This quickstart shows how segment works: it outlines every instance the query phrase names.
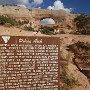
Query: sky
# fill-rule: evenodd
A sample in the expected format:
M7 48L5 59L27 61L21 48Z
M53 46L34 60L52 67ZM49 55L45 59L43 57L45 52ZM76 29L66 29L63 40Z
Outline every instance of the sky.
M15 5L22 6L26 8L37 8L48 9L51 10L49 9L57 10L62 9L71 13L86 13L90 15L90 9L89 11L90 7L90 0L0 0L0 4L6 5L5 4Z

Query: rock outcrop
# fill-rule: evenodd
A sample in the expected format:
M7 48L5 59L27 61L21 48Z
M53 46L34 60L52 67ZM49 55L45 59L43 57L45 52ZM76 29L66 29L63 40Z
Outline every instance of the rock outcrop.
M4 6L5 5L0 5L0 15L4 15L8 17L12 17L20 20L28 20L34 22L38 25L39 25L39 22L43 19L48 18L52 18L55 22L55 24L63 22L65 23L69 23L71 26L73 23L73 19L75 16L75 14L70 14L70 13L63 10L53 10L41 9L37 8L29 9L23 7L17 6L12 6L8 5Z

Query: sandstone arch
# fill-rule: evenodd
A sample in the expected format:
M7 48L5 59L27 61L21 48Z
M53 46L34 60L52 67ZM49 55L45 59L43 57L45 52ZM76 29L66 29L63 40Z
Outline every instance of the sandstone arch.
M40 20L47 18L51 18L56 22L54 23L58 23L61 22L65 20L66 22L66 18L70 13L67 12L62 10L52 10L38 9L32 9L32 11L36 13L35 14L36 17L33 18L36 20L42 21ZM35 12L35 11L36 11L37 12Z
M33 14L37 17L34 17L35 20L41 20L45 18L51 18L56 22L54 23L58 23L64 21L68 21L66 20L73 17L69 16L72 15L70 13L63 10L53 10L39 9L36 8L31 10L36 13Z
M72 21L75 16L74 14L70 14L70 13L63 10L51 10L41 9L37 8L29 9L23 7L17 6L8 6L10 5L2 7L4 6L2 5L0 5L0 15L6 15L10 17L12 17L18 19L25 19L23 20L27 19L31 21L32 22L36 22L34 23L39 24L40 20L44 19L45 18L52 18L54 20L56 24L59 23L63 22L72 24Z

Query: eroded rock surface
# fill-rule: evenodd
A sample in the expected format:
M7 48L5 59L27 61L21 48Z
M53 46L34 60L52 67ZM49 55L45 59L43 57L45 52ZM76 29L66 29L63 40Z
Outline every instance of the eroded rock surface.
M36 23L37 24L39 24L40 20L44 19L45 18L51 18L55 21L56 25L58 23L64 22L64 24L68 24L72 25L73 23L73 19L74 19L76 15L74 14L70 14L70 13L63 10L53 10L41 9L37 8L29 9L22 7L18 6L14 6L6 5L8 6L0 5L0 15L5 15L3 16L11 17L21 20L29 20Z

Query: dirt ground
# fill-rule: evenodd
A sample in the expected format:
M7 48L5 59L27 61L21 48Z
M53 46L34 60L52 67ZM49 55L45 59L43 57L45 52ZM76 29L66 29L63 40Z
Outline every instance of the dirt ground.
M48 37L46 36L55 37L60 37L60 39L62 42L62 44L60 48L63 49L64 55L68 54L67 53L67 46L72 44L78 41L89 42L90 42L90 35L78 35L64 34L50 35L46 35L39 33L41 32L36 33L38 32L27 31L14 27L9 28L1 26L0 27L0 35L4 35L17 36L44 36ZM90 90L90 85L88 81L86 76L80 72L74 64L70 64L68 67L70 73L72 73L76 79L78 79L81 85L82 86L77 86L71 89L74 90Z

